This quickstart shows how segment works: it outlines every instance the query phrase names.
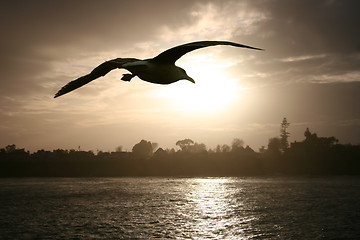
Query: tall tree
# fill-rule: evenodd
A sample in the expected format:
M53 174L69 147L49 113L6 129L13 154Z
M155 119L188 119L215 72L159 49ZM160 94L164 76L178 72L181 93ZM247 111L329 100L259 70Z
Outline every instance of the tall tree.
M290 134L291 133L287 132L287 128L291 125L290 124L287 120L285 116L281 124L280 131L280 148L282 151L283 152L290 147L289 146L288 138Z

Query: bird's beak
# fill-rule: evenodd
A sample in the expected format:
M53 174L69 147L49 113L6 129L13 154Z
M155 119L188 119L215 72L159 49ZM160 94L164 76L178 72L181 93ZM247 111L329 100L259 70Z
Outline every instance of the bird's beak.
M195 84L195 83L194 79L190 78L192 77L187 76L185 79Z

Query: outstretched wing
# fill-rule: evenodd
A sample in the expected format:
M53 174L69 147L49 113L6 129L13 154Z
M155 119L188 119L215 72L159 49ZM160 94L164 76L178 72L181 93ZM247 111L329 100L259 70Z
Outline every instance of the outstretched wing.
M238 47L247 48L257 50L264 50L262 49L261 49L245 45L227 41L198 41L177 46L167 50L161 53L157 56L152 59L151 61L159 63L163 63L174 64L180 57L189 52L200 48L219 45L228 45Z
M97 67L88 74L68 83L57 92L54 97L55 98L74 90L100 77L105 75L112 70L118 68L123 68L123 65L127 63L132 62L139 61L139 59L131 58L118 58L116 59L110 60L103 63Z

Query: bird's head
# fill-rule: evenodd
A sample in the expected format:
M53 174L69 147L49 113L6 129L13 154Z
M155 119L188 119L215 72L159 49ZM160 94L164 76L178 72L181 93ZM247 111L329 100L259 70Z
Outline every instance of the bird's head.
M180 80L184 79L189 81L195 84L195 83L194 79L188 76L185 70L179 67L178 69L180 70L180 77L179 81Z

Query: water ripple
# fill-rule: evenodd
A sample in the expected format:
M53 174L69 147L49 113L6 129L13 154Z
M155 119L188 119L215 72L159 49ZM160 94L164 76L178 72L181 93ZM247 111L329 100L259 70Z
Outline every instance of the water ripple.
M0 207L1 211L0 226L0 239L155 239L302 239L353 239L359 235L360 215L359 210L360 178L342 178L187 178L107 178L71 179L67 178L35 179L0 179Z

